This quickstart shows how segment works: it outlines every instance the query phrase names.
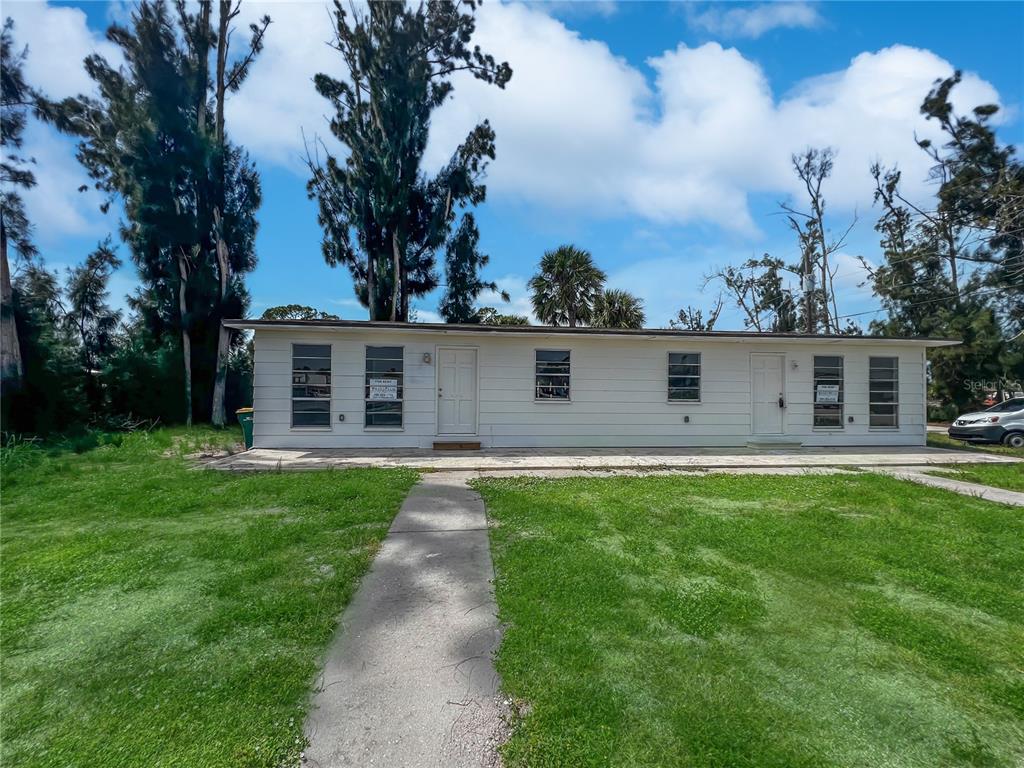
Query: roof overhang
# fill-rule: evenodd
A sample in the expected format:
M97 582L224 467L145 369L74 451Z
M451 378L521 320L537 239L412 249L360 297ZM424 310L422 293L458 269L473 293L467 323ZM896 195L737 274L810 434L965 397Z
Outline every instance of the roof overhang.
M324 332L379 332L424 333L463 336L503 336L549 338L559 337L582 338L630 338L638 340L686 339L725 342L844 344L911 344L926 347L945 347L961 344L959 340L918 337L891 337L852 335L831 335L737 331L692 331L669 329L619 329L575 328L544 326L509 326L474 324L414 323L355 320L262 320L233 319L223 321L226 327L238 330Z

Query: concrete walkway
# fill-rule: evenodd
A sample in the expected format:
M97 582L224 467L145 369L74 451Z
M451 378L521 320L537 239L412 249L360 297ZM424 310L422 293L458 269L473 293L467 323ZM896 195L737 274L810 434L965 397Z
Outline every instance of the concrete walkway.
M962 494L1000 503L1018 506L1024 506L1024 493L928 474L919 467L881 467L874 470L900 479L956 492Z
M408 495L368 573L341 619L339 630L330 648L305 729L309 742L304 764L317 768L338 766L469 767L497 765L497 748L504 739L504 722L498 696L499 682L491 659L500 639L492 583L493 575L483 502L466 484L467 475L437 473L425 475Z
M1020 460L1003 455L922 447L864 447L775 449L726 448L511 449L490 449L479 451L436 451L421 449L390 450L254 449L210 462L207 466L214 469L240 471L269 470L304 470L368 466L381 467L403 467L439 471L539 470L556 469L587 470L714 469L745 467L813 467L836 466L859 467L890 466L914 466L963 463L1006 463Z

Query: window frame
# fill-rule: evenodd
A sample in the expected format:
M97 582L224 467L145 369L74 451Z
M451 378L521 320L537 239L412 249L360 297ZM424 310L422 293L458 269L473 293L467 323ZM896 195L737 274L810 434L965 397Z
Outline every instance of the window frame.
M812 354L811 379L812 430L833 431L845 429L846 422L845 399L845 356L837 354ZM838 367L840 371L839 382L839 425L817 425L816 420L816 410L819 405L816 398L816 393L818 382L816 371L819 367L816 361L819 358L836 358L841 362ZM836 366L820 366L833 368Z
M405 346L401 344L364 344L362 390L364 407L363 408L363 430L374 432L400 432L405 430L405 419L404 399L406 382L405 377ZM384 401L370 400L368 394L370 372L366 369L369 359L369 349L383 349L385 348L396 348L400 350L400 358L371 358L375 359L400 359L402 366L399 383L400 396L395 400ZM367 425L367 404L380 402L393 403L400 403L400 425Z
M327 343L291 342L290 347L291 356L290 361L291 390L289 407L290 413L290 429L303 431L312 430L333 430L333 417L333 344ZM295 361L297 357L295 350L297 346L314 347L326 347L328 351L327 358L312 358L308 355L300 356L305 359L328 359L327 381L325 385L296 385L294 378L296 373L307 374L311 371L303 371L295 369ZM295 402L310 402L327 403L327 424L295 424ZM295 397L294 392L295 386L326 386L328 390L328 397Z
M870 430L895 431L900 430L900 400L899 357L894 355L869 356L868 367L868 425ZM872 364L873 360L888 360L894 362L893 371L894 378L884 380L894 384L893 393L894 399L889 402L877 402L872 399ZM894 423L890 425L878 425L872 424L872 407L877 406L892 406L894 410L892 415Z
M703 364L702 353L690 351L680 351L670 350L666 352L666 402L671 405L690 405L702 403L703 389ZM697 399L673 399L671 396L671 388L670 381L672 377L671 370L672 367L671 356L674 355L695 355L697 359L696 365L698 369L697 376ZM675 365L691 365L693 364L678 363Z
M533 386L534 396L534 402L539 403L571 403L573 399L572 394L573 389L572 384L572 348L565 348L543 347L534 349L534 382ZM545 374L543 375L567 376L567 382L566 387L569 394L565 397L548 397L546 398L538 397L538 385L537 380L539 375L538 368L539 361L537 355L541 352L550 352L565 353L568 357L568 373L564 374Z

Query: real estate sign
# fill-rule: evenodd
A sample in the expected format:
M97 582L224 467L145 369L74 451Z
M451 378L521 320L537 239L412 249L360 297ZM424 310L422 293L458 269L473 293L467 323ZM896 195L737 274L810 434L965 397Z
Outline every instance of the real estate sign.
M815 403L839 403L839 390L840 388L838 384L818 384L816 388Z
M398 383L397 379L391 378L371 378L369 381L369 400L374 401L393 401L398 399Z

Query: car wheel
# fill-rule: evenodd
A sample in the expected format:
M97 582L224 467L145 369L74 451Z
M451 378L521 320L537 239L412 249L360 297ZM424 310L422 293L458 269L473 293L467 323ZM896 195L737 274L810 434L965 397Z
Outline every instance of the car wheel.
M1024 432L1011 432L1004 437L1004 444L1012 448L1019 449L1024 448Z

